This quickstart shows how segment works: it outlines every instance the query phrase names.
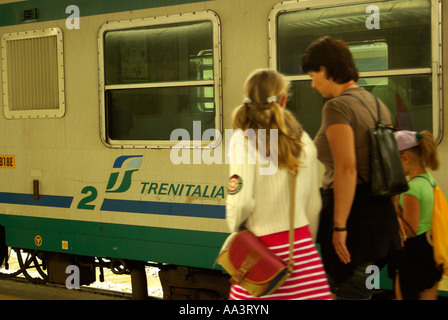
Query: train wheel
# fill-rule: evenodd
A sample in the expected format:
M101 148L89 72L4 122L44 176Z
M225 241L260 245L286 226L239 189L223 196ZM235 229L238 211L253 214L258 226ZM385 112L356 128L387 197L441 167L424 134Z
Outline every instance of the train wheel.
M17 259L19 264L20 270L28 281L37 284L42 284L48 282L48 274L46 271L46 263L45 258L41 257L36 250L26 250L14 248L17 254ZM28 272L29 269L35 269L37 272L37 277L31 276Z
M16 271L11 273L4 273L0 272L0 279L6 279L13 278L22 273L20 269ZM5 268L9 270L9 265L7 261L8 261L10 255L11 249L12 248L7 247L7 254L5 259L4 260L5 264Z

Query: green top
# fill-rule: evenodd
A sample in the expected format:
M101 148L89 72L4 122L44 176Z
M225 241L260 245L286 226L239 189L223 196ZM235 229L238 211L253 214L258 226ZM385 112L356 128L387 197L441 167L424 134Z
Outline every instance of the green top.
M418 227L415 237L432 229L432 215L434 204L434 196L433 189L436 185L434 178L428 173L426 174L418 175L409 181L409 190L406 192L400 195L399 202L400 207L404 206L403 205L403 194L409 194L415 197L419 200L420 208L420 215Z

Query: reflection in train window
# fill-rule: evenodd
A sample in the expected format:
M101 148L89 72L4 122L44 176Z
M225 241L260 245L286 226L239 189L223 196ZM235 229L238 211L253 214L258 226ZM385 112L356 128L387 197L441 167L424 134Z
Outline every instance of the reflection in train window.
M392 118L397 127L418 130L426 129L428 125L432 123L432 98L430 94L432 80L430 75L413 75L409 76L400 76L382 77L360 78L357 83L370 91L387 105L391 111ZM305 80L303 81L293 81L290 91L291 95L288 101L288 107L302 123L309 134L314 137L320 127L321 121L321 111L324 104L328 99L323 98L316 90L311 88L311 80ZM365 85L369 82L383 83L381 85Z
M312 89L310 79L300 68L300 59L307 46L314 40L326 35L345 40L348 44L360 74L359 84L384 101L390 109L396 126L401 129L424 130L433 131L436 137L439 133L439 115L437 111L439 102L439 73L438 66L434 66L432 61L440 62L439 51L432 49L438 46L438 32L431 22L431 17L438 19L437 9L433 10L437 2L429 0L396 0L392 1L365 3L334 7L318 8L311 8L302 4L279 6L274 8L277 19L271 29L275 30L275 43L271 43L271 65L287 76L292 83L292 94L288 106L314 137L320 127L321 111L324 101L318 92ZM373 4L378 9L379 29L367 28L366 21L372 13L365 8Z
M215 128L215 118L213 96L213 85L203 87L176 87L110 90L106 92L106 103L107 133L110 140L165 140L170 139L171 132L175 129L180 128L187 130L190 136L193 137L193 121L201 121L201 131ZM208 91L210 98L204 97ZM207 103L213 107L207 109Z
M206 19L197 21L179 21L159 24L141 22L137 25L120 23L119 27L108 24L100 31L103 50L103 71L99 76L103 77L104 93L104 129L103 137L110 146L149 146L153 145L168 147L176 143L169 143L171 133L176 129L184 129L193 135L193 122L201 124L201 134L208 129L220 129L219 95L214 94L218 89L219 67L217 37L217 25L208 14Z

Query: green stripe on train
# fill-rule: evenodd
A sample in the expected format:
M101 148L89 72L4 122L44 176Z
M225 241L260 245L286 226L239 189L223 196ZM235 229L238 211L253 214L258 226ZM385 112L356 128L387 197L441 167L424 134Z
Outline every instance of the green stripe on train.
M145 261L150 261L212 269L219 267L214 263L221 246L228 234L222 233L162 228L81 221L43 218L7 215L0 215L0 224L6 228L6 241L8 246L22 248L108 258L115 258Z

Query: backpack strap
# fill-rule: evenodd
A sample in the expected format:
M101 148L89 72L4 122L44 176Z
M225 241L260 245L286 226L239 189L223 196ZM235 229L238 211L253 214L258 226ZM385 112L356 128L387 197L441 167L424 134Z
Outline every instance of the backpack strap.
M437 185L434 181L434 185L427 177L420 175L417 176L410 180L412 180L416 178L420 178L419 177L424 179L433 187L431 188L435 188Z
M343 95L348 95L352 97L357 99L363 106L365 106L368 111L376 123L377 127L380 123L381 125L381 114L380 107L378 99L375 96L371 95L375 98L377 107L377 119L376 121L375 117L364 101L358 96L350 93L346 93Z
M367 110L372 117L377 126L380 124L381 120L381 115L380 108L378 100L375 96L371 95L375 98L377 106L378 114L378 121L376 120L374 115L363 100L358 96L354 94L348 93L344 93L343 95L351 96L352 97L357 99ZM361 182L363 183L367 183L368 181L365 180L358 172L357 175Z
M403 214L401 212L397 212L398 215L400 219L404 222L411 232L412 232L413 236L415 236L417 232L415 231L414 230L410 225L404 218Z

